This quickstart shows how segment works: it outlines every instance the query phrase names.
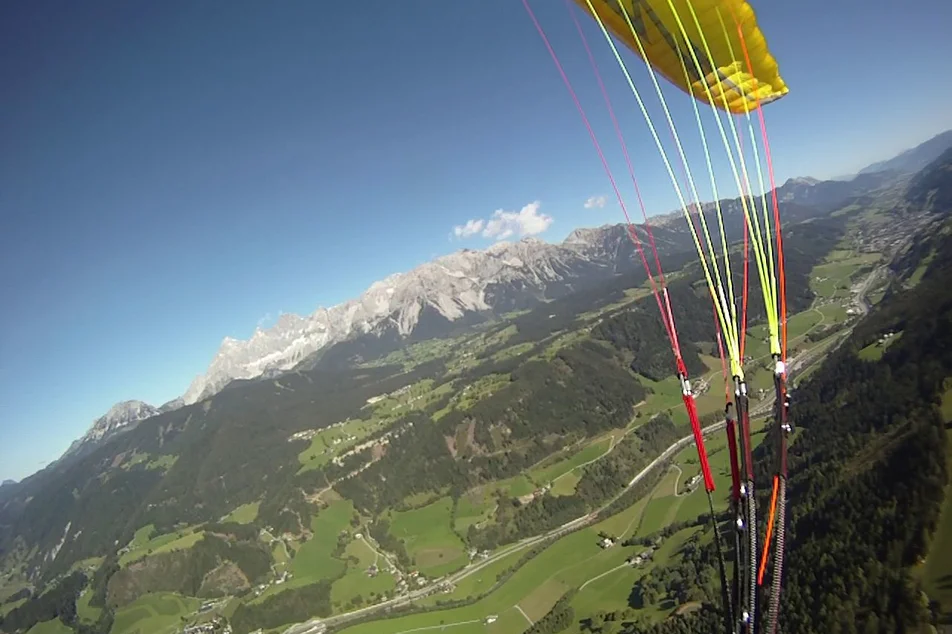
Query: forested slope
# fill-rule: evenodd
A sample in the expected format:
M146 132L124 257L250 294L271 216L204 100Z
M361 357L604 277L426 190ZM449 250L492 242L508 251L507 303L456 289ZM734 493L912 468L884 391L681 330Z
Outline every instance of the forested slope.
M952 233L948 224L933 231L923 252L933 254L919 285L886 298L814 375L797 388L793 417L798 430L790 450L787 556L781 604L783 630L789 634L915 632L939 620L937 605L928 601L911 569L926 555L937 523L950 468L946 458L947 428L938 407L952 373ZM679 562L650 574L633 588L632 603L637 606L645 597L670 596L677 602L687 601L690 588L700 580L708 605L702 612L652 625L623 619L612 628L625 634L715 631L719 624L712 606L717 604L712 545L694 541L685 547ZM769 472L773 463L772 444L766 443L757 450L761 491L769 491ZM887 333L902 333L877 359L861 353Z

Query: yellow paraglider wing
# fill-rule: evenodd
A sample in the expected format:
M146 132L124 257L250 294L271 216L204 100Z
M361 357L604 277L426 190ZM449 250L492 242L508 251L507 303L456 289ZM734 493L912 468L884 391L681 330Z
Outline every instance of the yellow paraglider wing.
M746 0L575 0L590 16L594 12L607 29L637 55L646 59L658 72L687 93L718 108L739 114L755 110L758 102L764 104L780 98L788 92L777 65L757 24L753 9Z

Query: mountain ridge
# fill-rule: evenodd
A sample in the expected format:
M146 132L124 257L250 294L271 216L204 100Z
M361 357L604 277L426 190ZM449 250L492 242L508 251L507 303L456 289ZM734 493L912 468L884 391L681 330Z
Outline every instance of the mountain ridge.
M159 413L160 409L142 401L136 400L127 400L115 404L102 416L96 419L84 435L73 442L63 455L64 458L78 453L84 448L129 429L136 424Z
M401 340L415 334L417 338L427 338L428 333L438 336L457 323L476 322L505 312L527 308L627 270L641 270L624 224L607 224L599 227L574 229L561 243L547 242L530 236L517 242L500 241L482 250L463 248L423 264L407 272L393 273L375 282L355 298L330 307L320 307L307 316L284 312L271 328L257 328L248 340L224 337L206 372L195 377L182 395L158 408L149 405L152 415L195 403L215 394L233 381L275 376L294 368L328 347L365 335ZM810 177L792 177L776 188L780 204L810 207L785 213L786 218L826 211L847 199L889 186L908 176L911 167L930 157L923 167L952 145L952 129L892 158L870 164L849 180L820 180ZM660 252L692 249L680 209L651 217L651 228ZM113 425L100 423L109 413L96 420L84 436L74 441L63 457L71 455L84 446L94 446L144 419L133 413L125 420L113 416ZM726 216L739 214L743 209L739 198L718 200ZM635 225L641 239L648 240L643 225ZM714 209L714 201L701 204L704 211Z
M916 172L922 169L940 157L948 148L952 147L952 130L946 130L919 144L900 153L892 158L872 163L859 171L857 175L861 175L890 170L906 173Z

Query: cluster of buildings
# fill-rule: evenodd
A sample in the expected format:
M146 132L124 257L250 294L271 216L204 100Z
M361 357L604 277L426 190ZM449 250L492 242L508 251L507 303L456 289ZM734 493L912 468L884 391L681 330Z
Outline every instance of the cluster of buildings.
M389 445L391 439L398 438L409 429L413 427L413 421L407 423L399 428L390 430L386 432L378 438L359 444L336 456L331 460L335 465L341 466L344 458L374 446L384 446ZM339 438L334 440L332 444L336 445L345 440L351 442L357 440L357 437L351 435L343 439ZM363 470L368 465L352 473L349 477ZM331 449L325 449L323 453L327 453Z
M645 563L653 558L654 547L649 547L643 552L628 559L626 562L629 565L637 567Z
M317 619L313 619L305 623L301 623L293 625L285 630L282 634L324 634L327 628L326 624L322 621ZM250 634L262 634L263 630L260 629Z
M455 585L448 581L444 581L440 583L437 589L440 592L446 594L453 592L455 589Z
M468 553L470 561L475 561L477 558L482 560L487 559L490 555L490 551L485 549L481 551L475 548L471 548Z
M552 487L551 481L550 482L528 494L518 497L517 499L521 505L525 505L537 498L545 495Z
M385 445L389 444L392 432L386 432L382 437L356 445L344 452L336 456L332 459L332 463L340 467L344 459L349 456L360 452L375 445ZM346 441L353 441L357 439L356 436L347 436ZM340 444L341 439L339 438L332 441L335 445Z
M698 397L705 393L709 390L710 386L710 381L704 378L700 378L692 384L691 389L692 393L694 397Z
M218 616L206 622L186 626L182 631L182 634L212 634L217 632L221 634L231 634L232 630L230 625L226 623L224 619Z
M198 613L201 614L208 612L226 603L223 599L219 601L207 601L202 604L199 608Z
M412 385L407 385L392 392L368 398L366 402L368 405L372 405L383 400L387 398L391 398L396 397L409 391Z
M255 597L259 596L272 585L280 585L293 578L293 574L285 569L275 580L268 583L258 585L252 590Z
M288 439L288 442L293 442L299 440L310 440L319 433L320 430L307 430L301 431L291 435Z
M269 584L258 584L252 591L255 597L259 596L268 588Z
M686 484L686 493L690 493L694 491L701 479L701 475L696 473Z
M312 429L300 431L293 434L288 438L288 442L292 442L298 440L311 440L317 435L324 431L341 427L352 421L348 420L339 421L326 427L319 429ZM334 444L338 444L339 441L335 440Z
M883 335L878 338L876 343L880 346L884 346L891 342L891 339L896 336L896 332L890 331Z
M397 585L396 592L399 595L405 594L410 590L411 586L421 587L427 584L427 579L417 571L412 571L404 576L398 569L390 568Z

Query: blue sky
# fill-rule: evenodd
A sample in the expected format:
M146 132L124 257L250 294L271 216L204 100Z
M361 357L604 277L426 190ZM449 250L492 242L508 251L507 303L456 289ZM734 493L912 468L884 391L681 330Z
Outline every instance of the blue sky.
M485 247L492 238L454 239L452 227L489 220L496 209L517 212L536 200L515 226L544 229L540 237L560 241L572 228L620 221L617 205L585 209L587 198L611 191L575 109L519 0L367 2L258 1L76 2L55 0L0 5L0 215L0 291L4 300L0 326L0 478L22 478L58 455L115 401L136 397L158 405L182 393L194 376L204 370L224 336L244 338L281 311L303 313L353 297L375 280L464 246ZM795 3L762 0L753 5L792 93L767 109L778 180L797 175L836 176L890 156L952 126L952 89L946 80L952 44L943 30L952 22L952 7L942 0L801 0ZM677 202L635 105L604 41L589 21L586 28L622 120L651 213L670 211ZM534 0L533 6L577 87L621 181L625 171L580 40L561 0ZM684 97L669 91L678 121L691 116ZM686 126L688 151L695 157L698 145ZM652 96L643 72L636 66L635 79Z

